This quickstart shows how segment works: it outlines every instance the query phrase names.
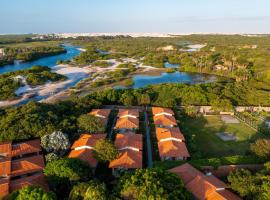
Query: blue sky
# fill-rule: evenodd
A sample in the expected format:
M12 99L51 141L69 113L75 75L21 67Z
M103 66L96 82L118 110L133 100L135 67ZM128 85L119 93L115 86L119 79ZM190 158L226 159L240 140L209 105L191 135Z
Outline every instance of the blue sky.
M191 32L202 33L266 33L270 33L270 0L0 0L0 33L41 33L64 32L142 32L187 33Z

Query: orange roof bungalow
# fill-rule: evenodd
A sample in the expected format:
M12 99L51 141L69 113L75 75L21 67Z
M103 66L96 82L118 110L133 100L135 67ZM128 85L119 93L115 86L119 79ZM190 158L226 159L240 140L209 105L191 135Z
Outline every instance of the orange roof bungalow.
M111 109L93 109L89 114L94 116L100 119L101 119L102 122L104 126L107 126L108 119L111 112Z
M184 142L185 140L184 136L183 135L178 127L166 128L156 127L156 136L158 141L161 142L171 140L180 142Z
M185 143L172 140L166 140L168 141L158 142L158 145L159 153L161 160L187 160L190 156Z
M118 118L124 118L128 117L133 118L139 118L139 110L137 109L119 109L118 116Z
M119 130L121 132L133 131L138 129L139 127L139 119L137 118L129 117L126 117L122 118L118 118L115 126L115 129Z
M212 175L206 175L201 172L190 165L190 164L187 163L182 165L175 168L168 170L171 172L176 174L183 180L184 184L188 191L190 191L196 199L201 200L242 200L238 196L226 189L227 185Z
M154 124L159 127L172 127L177 126L177 124L176 120L174 116L164 115L157 115L159 116L154 116Z
M72 149L68 157L71 158L77 158L88 163L89 167L90 166L94 172L98 162L94 157L93 155L95 144L96 146L97 141L101 140L106 138L106 134L84 134L76 141L75 141L71 148Z
M152 110L153 116L158 116L162 115L173 116L174 114L174 113L171 109L167 108L157 107L152 107Z
M39 173L39 176L43 176L42 172L44 168L44 160L42 155L40 155L41 148L40 144L40 140L32 140L24 142L12 144L12 142L6 142L0 144L0 198L6 196L11 192L21 188L27 185L39 185L47 189L48 187L46 182L44 178L37 183L35 178Z
M119 152L119 154L118 158L110 162L109 167L110 168L112 168L114 176L118 176L121 171L131 170L135 169L142 168L142 150L143 146L142 139L142 135L138 134L134 134L130 133L131 134L117 134L115 142L115 144Z

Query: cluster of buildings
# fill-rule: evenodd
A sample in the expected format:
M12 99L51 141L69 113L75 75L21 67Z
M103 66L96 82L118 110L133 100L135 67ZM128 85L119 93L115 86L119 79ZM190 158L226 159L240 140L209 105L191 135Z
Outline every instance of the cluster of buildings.
M98 162L94 156L94 150L96 143L100 140L105 139L107 135L105 133L101 133L99 134L82 134L79 139L74 142L71 148L71 151L68 156L70 158L77 158L84 161L89 165L93 172L94 174ZM106 127L108 122L109 116L112 110L108 109L93 109L89 114L94 116L100 119L103 125Z
M44 162L39 139L18 143L14 143L10 142L0 143L0 198L27 185L39 185L48 191L48 187L43 174ZM135 170L133 169L143 168L143 135L139 133L139 128L140 122L139 117L140 111L136 109L119 109L114 130L116 134L114 143L119 153L117 158L109 163L109 168L111 168L114 176L118 177L122 171ZM185 143L185 139L178 126L172 110L167 108L153 107L152 111L158 145L158 149L161 160L187 160L190 156ZM204 174L187 163L169 170L169 171L178 175L183 182L188 191L190 191L196 199L203 200L207 199L222 200L239 200L240 198L233 193L229 191L227 185L218 179L210 173ZM106 138L108 134L102 133L97 134L83 134L73 143L68 158L77 158L86 162L94 173L98 163L94 156L94 150L95 146L98 141ZM89 114L100 118L104 126L107 126L111 109L94 109Z
M187 190L192 193L192 194L196 199L201 200L241 200L238 196L228 190L228 186L223 182L211 174L212 173L205 174L191 166L191 165L187 163L182 165L175 168L169 170L169 171L178 175L180 179L182 179L183 182Z
M43 156L41 153L40 139L33 140L19 143L5 142L0 144L0 198L5 196L14 191L20 189L25 186L32 185L38 185L42 187L47 191L48 187L43 174L44 165L44 161Z
M185 139L178 126L172 110L167 108L153 107L152 110L154 125L155 123L156 136L158 144L158 149L161 160L187 160L190 156L185 143Z
M114 142L117 149L119 153L118 158L110 162L109 166L112 170L114 175L117 176L121 170L128 170L133 169L142 168L143 164L142 157L143 142L143 138L141 134L136 133L139 128L139 111L134 109L120 109L118 114L116 123L114 128L116 133L116 137ZM93 154L95 146L98 141L106 138L106 134L85 134L81 135L79 139L75 141L71 148L71 152L70 152L68 157L73 158L78 158L88 163L94 172L96 168L98 161L95 159ZM111 110L109 109L96 109L89 113L101 119L104 126L107 126L108 121Z
M137 134L139 127L139 110L135 109L120 109L117 118L116 124L114 128L116 133L115 145L119 152L118 158L110 162L109 167L113 170L113 175L118 176L121 171L126 170L131 170L141 168L143 167L143 138L142 134Z

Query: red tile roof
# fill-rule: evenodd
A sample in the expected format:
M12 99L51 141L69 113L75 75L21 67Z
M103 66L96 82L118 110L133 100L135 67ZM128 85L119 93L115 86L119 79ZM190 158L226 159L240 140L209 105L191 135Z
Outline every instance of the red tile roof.
M110 114L111 110L112 109L94 109L88 114L93 115L98 117L101 116L105 118L108 118Z
M45 179L45 177L43 173L39 173L29 176L10 181L10 192L12 192L26 186L41 186L43 189L48 190L49 190L47 183Z
M221 181L212 175L211 176L207 176L187 163L168 171L175 173L182 179L186 187L197 199L202 200L239 200L240 198L234 194L225 189L227 187L226 184Z
M178 139L184 141L185 141L185 139L182 133L181 133L179 128L177 127L168 128L164 128L156 127L156 132L157 140L159 141L163 139L172 138Z
M3 176L9 176L11 173L11 160L9 159L2 159L4 160L0 160L0 177Z
M34 172L43 171L44 167L44 160L42 155L38 155L40 156L34 156L21 159L13 161L12 160L11 167L11 176L13 177L25 174Z
M88 146L94 148L94 145L95 147L97 141L103 139L107 138L106 137L106 134L82 134L79 139L74 142L71 148L72 149L73 149L84 146Z
M115 142L115 144L118 149L121 149L127 147L132 147L137 149L142 150L143 146L142 139L142 135L140 134L128 133L124 133L126 134L117 134Z
M153 115L161 114L164 113L172 115L174 115L174 113L171 109L167 108L157 107L152 107L152 111Z
M107 124L109 115L110 115L111 109L93 109L89 114L97 117L101 120L104 126L108 125Z
M172 125L175 126L177 125L176 119L172 116L164 115L160 115L158 116L154 116L154 123L155 125L170 126Z
M11 142L2 142L4 143L0 143L0 156L3 155L6 157L10 157L11 156L12 144Z
M139 120L138 118L126 117L124 118L118 118L117 122L115 126L116 129L137 129L139 126Z
M40 141L39 139L35 139L35 140L28 141L20 143L13 144L12 147L12 157L15 157L21 155L33 153L42 151L41 150Z
M0 198L3 197L4 197L9 194L9 180L5 179L7 180L1 181L0 179Z
M91 168L95 168L98 162L94 157L93 154L93 150L91 149L82 149L78 150L72 150L68 156L70 158L77 158L81 160L86 162Z
M133 116L137 118L139 117L139 110L137 109L119 109L118 117L120 118L126 116Z
M122 150L124 151L121 151L118 158L110 162L109 167L110 168L116 168L133 169L142 168L142 152L140 151L126 150Z
M186 157L184 158L190 157L190 155L186 147L186 145L185 143L171 140L167 140L169 141L158 142L158 146L160 157Z

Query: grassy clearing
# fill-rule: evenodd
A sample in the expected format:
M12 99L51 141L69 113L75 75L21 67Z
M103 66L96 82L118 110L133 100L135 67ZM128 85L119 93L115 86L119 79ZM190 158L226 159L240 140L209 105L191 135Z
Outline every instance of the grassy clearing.
M183 116L179 118L183 133L188 137L192 139L192 145L194 148L194 152L191 152L191 156L198 158L206 157L207 158L223 156L244 155L248 153L250 144L259 138L263 136L252 129L246 125L242 123L236 124L225 124L220 118L220 116L216 116L204 117L202 116L194 118L184 117ZM215 135L219 132L228 132L236 135L238 139L237 141L229 141L225 142Z

